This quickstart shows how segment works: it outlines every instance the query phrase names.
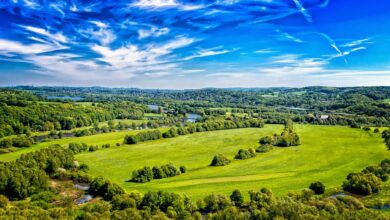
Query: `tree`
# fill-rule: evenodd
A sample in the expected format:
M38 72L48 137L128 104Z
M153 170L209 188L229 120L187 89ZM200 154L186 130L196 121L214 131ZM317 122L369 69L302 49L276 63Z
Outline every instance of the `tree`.
M364 195L368 195L379 192L382 188L382 184L380 179L378 177L371 173L352 173L347 176L347 180L343 182L343 189L352 193L354 193Z
M224 166L229 164L230 162L230 160L225 156L221 154L217 154L219 155L215 155L210 165L211 166Z
M269 144L269 145L273 143L273 138L269 136L265 136L267 137L262 137L259 141L259 142L261 145L265 145Z
M234 190L230 197L231 200L234 204L235 205L239 207L241 207L243 203L244 199L242 193L238 190Z
M310 184L309 189L310 189L317 195L323 194L325 191L325 186L322 182L316 181L318 182L314 182Z
M180 166L180 168L179 168L181 173L186 173L187 169L185 166Z

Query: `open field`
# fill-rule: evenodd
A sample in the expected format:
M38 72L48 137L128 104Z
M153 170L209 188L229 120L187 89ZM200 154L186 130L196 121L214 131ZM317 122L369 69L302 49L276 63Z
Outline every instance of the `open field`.
M49 146L55 144L57 144L65 146L71 142L86 143L89 145L96 145L109 144L114 145L117 143L123 143L124 137L129 134L134 134L139 132L143 130L131 130L133 131L123 130L125 131L120 131L108 133L99 134L95 135L81 137L77 137L65 138L47 142L43 142L36 144L29 148L25 148L11 153L4 154L0 154L0 161L9 161L17 159L21 154L30 152L38 150ZM162 132L168 129L166 128L161 128Z
M250 128L199 133L170 139L165 139L116 148L101 150L91 153L85 153L75 156L79 162L88 164L92 175L96 176L101 175L119 184L128 191L137 190L143 192L151 190L164 190L186 194L195 200L213 192L229 194L235 189L239 189L244 192L265 187L271 188L278 196L291 191L299 191L307 187L310 183L318 180L323 182L329 188L340 187L349 172L356 172L369 165L378 164L382 159L390 157L390 153L382 142L379 134L338 126L295 125L302 141L302 145L298 147L284 148L276 148L272 151L264 154L258 154L256 158L241 161L235 160L228 166L220 167L212 167L208 166L213 156L218 153L223 153L231 159L240 148L256 147L259 137L281 132L282 126L278 125L266 125L263 129ZM188 168L188 172L179 176L158 180L143 184L127 182L131 177L132 171L146 166L162 165L167 163L172 163L177 166L184 165Z

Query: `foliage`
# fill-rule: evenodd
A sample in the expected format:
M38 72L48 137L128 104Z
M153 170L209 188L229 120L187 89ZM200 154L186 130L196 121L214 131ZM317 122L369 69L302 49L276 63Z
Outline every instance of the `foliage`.
M236 155L235 154L235 159L240 159L242 160L251 158L256 156L256 151L252 148L248 148L250 149L240 149Z
M230 198L234 205L239 206L237 207L241 207L244 201L244 198L242 194L239 190L234 190L231 195Z
M101 177L96 177L90 184L89 193L96 196L100 196L104 198L106 200L112 200L112 199L114 196L124 194L124 190L121 187L114 183L112 183L108 180L105 180Z
M352 173L347 176L347 180L343 183L343 189L350 192L363 195L368 195L379 192L382 188L382 184L380 179L373 174L371 173Z
M141 169L133 171L131 181L139 183L142 183L149 182L154 179L160 179L164 178L173 177L181 174L186 172L186 168L184 166L180 166L180 169L177 169L174 165L170 164L169 164L164 165L160 166L162 167L154 166L151 170L150 167L145 167Z
M264 153L268 152L272 150L273 146L269 144L262 144L264 145L260 145L257 149L256 147L256 152L260 153Z
M217 154L219 155L215 155L210 165L211 166L224 166L229 164L230 162L230 160L225 156L221 154Z
M325 191L325 186L322 182L316 181L318 182L314 182L310 184L309 189L311 189L316 195L320 195L324 193Z
M148 131L140 132L134 135L126 135L124 142L126 144L137 144L138 142L142 142L150 140L156 140L162 138L161 132L158 130L150 130L152 131Z

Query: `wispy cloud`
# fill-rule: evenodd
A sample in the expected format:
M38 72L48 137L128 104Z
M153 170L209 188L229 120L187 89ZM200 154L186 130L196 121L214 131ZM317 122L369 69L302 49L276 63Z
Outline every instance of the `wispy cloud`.
M152 27L149 29L142 29L138 30L139 38L140 39L144 39L150 37L157 37L168 34L169 32L169 28L162 28Z
M277 34L278 39L285 41L291 41L297 43L303 43L303 39L302 41L301 39L290 34L286 32L284 32L279 29L275 29L275 31Z
M200 50L194 54L190 56L184 58L184 60L190 60L196 58L212 56L223 54L229 53L237 50L238 49L226 50L227 49L222 50L218 49L221 47L216 47L218 48L204 49Z
M42 28L35 27L29 26L21 26L21 27L30 32L32 32L36 34L40 35L46 38L54 43L67 43L68 41L67 37L66 37L61 33L54 33L56 34L51 33L48 31Z
M175 0L140 0L132 4L132 6L149 9L155 9L174 8L172 7L177 8L183 10L195 10L205 7L202 5L182 4L178 2Z
M309 13L306 8L303 7L302 3L298 0L293 0L297 8L303 15L308 22L313 22L312 16Z
M268 49L260 49L262 50L257 50L252 53L259 54L266 54L278 52L276 50Z
M340 45L343 47L354 47L363 45L372 43L371 41L370 43L370 38L366 38L362 39L356 40Z

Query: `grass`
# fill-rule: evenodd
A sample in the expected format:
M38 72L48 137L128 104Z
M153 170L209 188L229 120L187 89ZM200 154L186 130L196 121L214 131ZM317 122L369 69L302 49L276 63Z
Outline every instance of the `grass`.
M390 104L390 99L386 99L385 98L384 103Z
M4 154L0 154L0 161L11 161L17 159L21 154L30 152L45 148L49 146L54 144L58 144L66 147L69 143L73 142L86 143L89 145L97 145L101 146L103 144L109 144L114 145L117 143L123 143L123 138L128 134L134 134L139 132L143 130L135 130L131 131L125 130L123 131L114 132L81 137L77 137L65 138L47 142L43 142L36 144L29 148L25 148L11 153ZM163 128L162 131L167 130L166 128Z
M321 181L329 188L340 187L348 173L359 171L369 165L378 164L382 159L390 157L390 153L382 142L379 134L338 126L327 126L297 125L297 130L301 137L302 145L298 147L284 148L275 148L270 152L263 154L259 154L254 158L240 161L235 160L227 166L221 167L212 167L208 166L213 156L218 153L223 153L231 159L240 148L256 147L259 138L263 136L278 133L283 129L281 125L266 125L265 128L259 129L253 128L217 131L200 133L169 139L145 142L140 144L102 150L92 153L85 153L76 156L78 162L89 164L90 172L93 176L101 175L119 184L129 192L134 191L164 190L186 194L195 200L213 192L229 195L234 189L240 189L245 195L248 190L257 190L263 187L271 188L276 195L282 195L288 192L298 191L308 187L311 182ZM150 182L143 184L125 182L131 178L132 171L146 166L162 165L167 163L172 163L177 166L184 165L188 168L188 172L179 176Z
M144 113L144 117L152 117L159 118L164 116L162 114L154 113Z

